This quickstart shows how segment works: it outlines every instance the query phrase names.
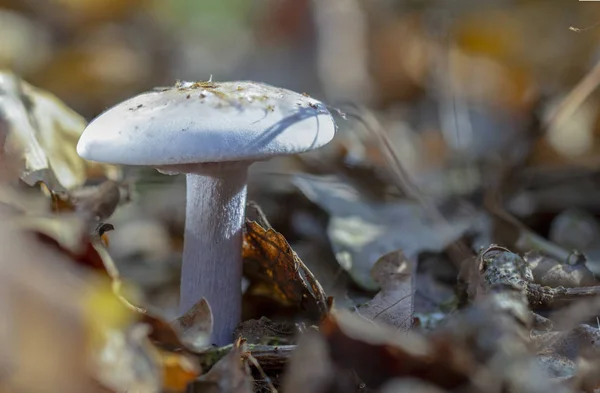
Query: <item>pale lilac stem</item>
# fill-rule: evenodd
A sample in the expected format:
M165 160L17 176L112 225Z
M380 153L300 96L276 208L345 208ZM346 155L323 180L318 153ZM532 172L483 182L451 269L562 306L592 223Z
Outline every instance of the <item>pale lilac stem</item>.
M184 313L203 297L207 300L211 307L214 319L212 344L223 345L233 342L233 331L241 320L242 240L242 227L244 218L247 190L247 165L219 165L208 169L202 167L193 173L187 173L187 202L182 271L180 293L180 312Z

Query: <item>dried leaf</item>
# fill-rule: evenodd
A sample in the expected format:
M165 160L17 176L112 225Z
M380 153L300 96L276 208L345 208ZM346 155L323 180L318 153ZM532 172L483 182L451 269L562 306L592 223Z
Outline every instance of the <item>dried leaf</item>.
M172 322L171 325L178 333L179 337L186 347L194 351L199 351L210 345L210 338L213 328L213 313L207 300L203 298L193 306L184 314Z
M323 177L303 175L294 179L295 183L308 199L327 211L331 217L328 226L328 233L335 255L341 267L347 271L358 285L369 290L376 290L380 288L370 275L371 269L377 260L384 254L401 249L407 258L414 259L423 251L439 252L471 230L481 230L488 225L486 217L480 212L461 211L457 213L446 222L437 222L427 216L427 212L416 203L406 202L387 203L367 201L360 194L357 189L334 176Z
M300 338L297 346L287 366L282 385L282 391L289 393L303 393L307 392L316 393L328 393L335 377L335 370L328 353L327 343L323 337L316 332L308 332Z
M112 329L104 332L104 340L100 348L95 348L93 365L101 384L117 392L134 391L153 393L160 393L161 379L161 374L160 370L161 364L159 353L155 350L147 339L148 327L142 324L137 324L125 332Z
M206 348L210 342L209 337L212 330L212 312L207 301L203 298L184 314L170 323L160 316L156 315L153 311L138 309L140 320L142 322L150 327L149 337L153 344L162 350L173 352L198 352Z
M179 332L168 322L162 318L147 310L141 310L140 321L150 327L149 338L155 346L163 350L175 352L187 348L179 336Z
M332 362L338 367L354 370L370 389L377 389L389 380L400 377L413 377L422 379L443 388L455 388L467 382L474 367L473 360L464 350L453 345L451 341L441 339L430 342L424 337L412 332L401 332L383 325L378 325L345 311L337 311L328 316L320 327L327 341Z
M139 294L135 286L123 284L119 272L112 258L106 249L108 241L105 233L113 229L112 225L103 223L97 224L93 232L89 232L90 219L77 213L66 213L55 216L21 216L14 218L12 222L18 227L26 232L33 233L39 242L59 251L64 255L68 257L71 262L91 269L95 272L110 278L112 282L113 292L125 306L132 310L140 312L139 308L133 304L138 300Z
M238 340L234 345L230 352L213 366L209 372L201 376L197 381L192 384L191 392L196 393L206 392L217 393L253 393L253 381L247 361L245 357L246 348L242 341Z
M71 268L61 255L51 248L44 247L13 225L7 216L4 208L0 208L0 280L0 311L3 317L0 323L0 369L2 373L2 392L14 392L49 393L58 391L68 393L74 393L83 391L100 392L92 383L93 373L87 366L89 358L86 349L89 344L87 327L89 322L85 302L88 294L96 291L98 287L90 276Z
M314 276L299 258L281 234L271 229L266 230L257 223L249 220L245 225L246 230L243 244L244 274L252 281L246 293L252 293L254 288L259 288L263 291L267 291L270 296L285 305L292 305L306 311L314 318L319 318L325 315L328 309L326 296L321 286Z
M544 353L551 352L565 357L574 361L578 360L579 356L591 356L596 357L600 356L600 331L598 327L594 327L586 324L582 324L567 332L558 334L554 338L554 339L548 342L547 348Z
M537 359L539 363L542 367L550 376L555 377L570 377L576 374L576 365L573 361L568 358L556 353L550 352L538 354Z
M413 326L413 313L414 309L413 304L415 291L412 264L406 259L401 251L394 251L383 256L376 262L372 270L373 279L380 285L381 291L369 302L358 309L360 315L376 322L382 322L401 330L407 331Z
M185 392L187 385L201 374L201 368L197 360L189 355L189 349L180 338L182 331L181 326L185 326L189 329L194 327L194 318L198 315L192 315L194 308L182 317L183 322L177 321L173 323L174 327L145 310L133 306L113 290L110 294L113 303L110 309L125 308L139 319L139 323L129 332L124 336L121 332L104 328L99 333L105 336L102 348L99 352L99 367L107 374L103 376L103 384L110 386L118 386L121 390L132 384L142 383L137 379L149 372L153 377L155 382L162 384L163 391L173 393ZM129 389L133 391L159 391L159 389L151 390L135 385ZM94 326L95 330L104 325L104 321L111 318L103 317L100 321L96 320ZM190 342L196 336L187 331ZM200 345L197 340L191 344ZM197 307L203 308L201 301ZM147 375L144 384L148 383ZM97 319L99 315L93 315Z
M53 95L30 85L11 73L0 71L0 111L9 123L9 132L3 149L12 154L19 152L23 159L22 179L31 185L43 180L51 189L70 189L84 184L88 171L100 169L106 177L116 180L122 176L121 171L118 167L87 162L80 158L76 151L76 144L86 125L85 120L61 102Z
M97 379L102 386L118 391L138 391L159 392L161 383L160 372L161 364L159 354L148 339L148 326L140 323L133 323L138 319L137 310L121 297L115 290L115 281L103 276L101 290L97 290L88 294L85 298L86 308L91 336L91 361Z

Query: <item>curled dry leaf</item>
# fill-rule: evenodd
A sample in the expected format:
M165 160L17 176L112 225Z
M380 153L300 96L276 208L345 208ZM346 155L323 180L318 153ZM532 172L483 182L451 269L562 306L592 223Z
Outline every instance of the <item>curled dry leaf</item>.
M250 285L246 293L251 293L259 288L263 293L267 292L269 296L288 306L295 306L305 311L313 318L318 319L322 317L328 312L328 308L326 296L320 284L292 249L284 237L279 233L271 229L266 230L253 220L246 222L243 245L244 273L250 280Z
M376 262L372 270L373 279L380 285L381 291L370 301L365 305L358 309L360 315L373 321L378 322L382 322L401 330L407 331L413 326L413 313L414 309L413 304L415 291L412 264L406 259L401 251L394 251L383 256Z
M150 327L149 338L154 345L162 350L175 352L186 348L175 328L168 322L162 318L147 310L140 310L140 321Z
M194 351L198 351L210 345L210 338L213 328L213 316L212 311L208 302L205 298L203 298L193 306L184 314L172 322L171 325L178 333L179 337L186 347Z
M149 337L153 344L165 351L180 352L198 352L206 348L210 343L209 339L213 326L213 319L211 309L206 299L202 298L184 314L170 323L163 318L147 310L139 309L140 315L140 320L151 328Z
M43 180L52 189L70 189L85 184L87 173L93 170L98 171L110 179L118 179L122 177L121 170L116 166L96 164L85 161L77 155L76 144L86 125L85 120L65 105L53 95L30 85L11 73L0 71L0 111L9 123L9 131L4 144L4 150L12 155L17 153L22 156L23 164L21 178L31 185Z
M245 343L241 340L237 340L228 354L221 359L213 366L209 372L201 376L196 382L192 383L189 392L234 393L253 393L253 379L251 375L249 366L245 355L246 349Z

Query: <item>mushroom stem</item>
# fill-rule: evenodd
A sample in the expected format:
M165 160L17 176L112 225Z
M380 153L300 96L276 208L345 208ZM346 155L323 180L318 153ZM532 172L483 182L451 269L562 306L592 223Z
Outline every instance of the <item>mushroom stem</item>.
M219 164L200 165L187 175L187 202L180 294L180 313L185 313L204 296L213 310L213 344L224 345L233 342L233 332L241 318L242 245L242 226L244 218L247 189L247 173L248 165L232 164Z

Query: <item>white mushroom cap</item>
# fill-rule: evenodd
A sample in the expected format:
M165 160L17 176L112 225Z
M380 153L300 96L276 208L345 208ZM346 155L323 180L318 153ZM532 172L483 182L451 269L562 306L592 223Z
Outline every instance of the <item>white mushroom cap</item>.
M322 147L334 137L336 127L331 115L322 103L305 95L261 83L242 81L238 82L212 82L180 83L174 87L142 94L127 100L104 112L91 122L82 134L77 147L78 154L87 160L120 164L159 166L211 162L263 160L273 156L299 153Z

